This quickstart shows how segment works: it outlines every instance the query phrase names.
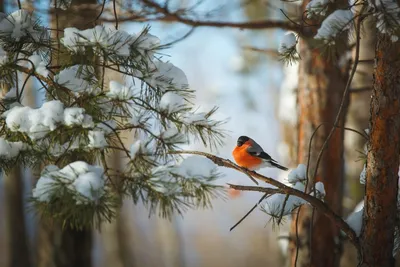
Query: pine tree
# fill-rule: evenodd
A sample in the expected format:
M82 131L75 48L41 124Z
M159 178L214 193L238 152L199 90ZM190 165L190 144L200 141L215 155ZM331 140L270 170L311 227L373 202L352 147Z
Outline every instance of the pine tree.
M46 28L42 22L26 10L20 9L2 17L0 24L0 44L2 48L0 71L1 82L9 85L11 89L1 101L2 127L0 141L0 161L4 172L9 173L17 163L27 167L44 166L31 197L32 207L41 217L51 221L53 225L61 225L64 231L88 231L114 219L121 203L120 198L127 196L135 203L142 202L148 207L149 213L168 218L174 213L183 214L187 209L210 206L211 199L222 194L222 188L214 183L219 175L213 163L206 159L195 156L183 157L176 151L179 147L192 141L197 141L214 148L220 145L225 134L220 127L223 121L213 120L215 108L207 112L198 112L193 103L194 91L190 89L184 72L166 60L161 51L166 48L156 36L151 35L148 27L135 34L99 25L92 28ZM16 74L25 74L39 83L46 94L46 100L38 109L21 105L23 91L33 89L16 79ZM113 151L123 152L123 160L129 162L121 169L116 169L107 163L105 156ZM135 135L136 141L127 147L121 138L121 132L127 131ZM123 82L111 81L104 74L109 70L118 72L124 76ZM56 7L64 9L75 8L67 1L56 1ZM55 262L57 266L67 266L70 259L63 259L68 262ZM68 20L65 16L59 20Z

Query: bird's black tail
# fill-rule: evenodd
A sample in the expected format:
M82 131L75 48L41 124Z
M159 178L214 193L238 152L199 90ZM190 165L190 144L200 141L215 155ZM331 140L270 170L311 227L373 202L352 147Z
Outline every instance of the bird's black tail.
M289 169L285 167L280 165L279 164L272 161L270 161L270 164L275 167L280 169L286 171Z

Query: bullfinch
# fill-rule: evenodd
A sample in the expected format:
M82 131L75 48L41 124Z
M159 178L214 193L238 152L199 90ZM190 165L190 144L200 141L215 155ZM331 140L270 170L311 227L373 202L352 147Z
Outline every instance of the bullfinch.
M236 163L240 166L248 169L249 170L254 171L264 167L274 167L283 170L287 171L289 169L280 165L265 152L259 144L258 144L252 139L246 136L240 136L237 141L237 145L233 151L232 154Z

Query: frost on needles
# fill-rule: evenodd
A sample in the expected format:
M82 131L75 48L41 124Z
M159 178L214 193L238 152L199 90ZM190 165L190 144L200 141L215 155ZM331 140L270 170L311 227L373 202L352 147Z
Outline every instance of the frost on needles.
M168 217L174 212L181 213L190 208L209 206L211 199L219 194L221 189L214 181L220 176L213 163L207 159L196 157L183 157L173 153L181 145L193 141L200 141L206 146L215 147L221 144L224 134L220 127L223 122L213 119L215 108L205 112L198 112L198 107L193 105L194 93L190 88L185 73L180 69L164 59L157 51L163 47L160 40L149 32L149 27L135 34L100 26L84 30L66 27L58 49L54 33L47 30L26 10L18 10L9 15L0 15L0 45L1 49L0 72L0 82L8 85L9 92L1 98L1 109L0 164L6 173L16 166L41 166L41 175L33 191L32 202L40 214L60 221L65 225L78 228L89 227L113 219L121 196L128 195L136 202L140 201L146 204L150 211ZM37 108L25 107L21 102L26 91L37 89L15 80L15 72L36 80L46 95L46 100ZM127 163L123 169L116 170L107 164L106 155L117 150ZM116 71L124 75L124 79L117 81L108 79L104 74L109 71ZM134 136L132 144L124 143L120 135L124 132ZM60 66L53 66L49 55L61 57ZM62 8L68 8L68 1L64 1Z

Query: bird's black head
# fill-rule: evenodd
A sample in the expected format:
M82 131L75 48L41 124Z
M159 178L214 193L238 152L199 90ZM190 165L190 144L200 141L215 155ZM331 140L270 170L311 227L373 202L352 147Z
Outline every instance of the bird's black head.
M245 136L240 136L237 141L237 146L239 147L241 146L250 139L249 137Z

